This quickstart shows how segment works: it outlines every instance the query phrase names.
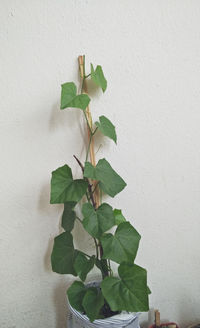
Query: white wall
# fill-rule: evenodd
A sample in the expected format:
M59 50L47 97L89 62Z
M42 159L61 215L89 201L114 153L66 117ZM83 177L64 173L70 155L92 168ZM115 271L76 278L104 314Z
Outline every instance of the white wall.
M84 147L83 131L79 131L82 120L77 110L61 112L59 108L60 84L72 80L78 82L77 59L78 54L86 54L88 66L91 61L103 66L108 82L108 91L102 96L99 91L92 102L93 119L104 113L116 124L118 136L118 147L108 140L100 141L104 145L98 153L97 158L105 156L128 183L127 189L110 202L118 208L122 208L126 217L130 219L142 236L137 263L147 268L149 273L149 284L152 290L150 301L152 308L160 308L162 318L176 321L184 326L200 319L200 273L199 248L200 216L200 91L200 0L194 0L100 0L34 0L0 0L0 58L1 62L0 83L1 94L0 100L1 179L0 190L1 194L0 245L1 258L0 289L0 328L65 327L65 290L73 278L68 276L60 276L51 272L49 257L54 236L59 233L59 220L63 206L49 204L49 186L51 171L66 163L74 167L76 177L80 171L72 157L73 154L82 155Z

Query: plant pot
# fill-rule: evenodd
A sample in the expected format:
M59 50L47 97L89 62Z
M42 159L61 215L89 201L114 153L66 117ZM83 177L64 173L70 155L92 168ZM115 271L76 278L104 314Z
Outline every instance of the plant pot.
M75 309L70 305L69 300L68 302L68 307L69 311L68 322L67 328L86 328L90 327L95 328L95 327L99 328L103 327L108 328L126 328L124 327L131 328L140 328L139 323L139 313L133 313L123 312L117 315L115 315L111 317L103 319L98 319L91 323L88 317ZM98 282L91 282L86 285L89 287L96 287L100 285L100 283Z

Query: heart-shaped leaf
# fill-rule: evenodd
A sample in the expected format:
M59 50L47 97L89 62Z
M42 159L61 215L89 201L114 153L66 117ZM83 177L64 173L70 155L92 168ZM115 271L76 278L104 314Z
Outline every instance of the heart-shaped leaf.
M84 176L91 179L100 181L99 186L101 190L112 197L113 197L121 191L123 190L126 185L125 181L116 173L106 159L103 159L99 160L95 168L91 163L87 162L85 163Z
M87 259L87 258L82 252L78 251L78 253L74 261L74 268L77 274L83 282L86 278L88 273L91 271L94 266L95 260L95 256L93 256L89 259Z
M100 116L99 118L99 122L95 122L95 123L98 128L102 133L104 135L108 137L114 141L115 143L117 142L117 138L116 134L115 127L111 122L109 119L104 116Z
M67 293L69 301L72 307L74 307L77 311L84 312L84 309L82 305L83 298L87 290L85 286L82 282L78 281L74 281L71 286L68 288Z
M112 260L120 264L120 263L125 262L134 262L137 252L141 236L140 235L132 226L129 222L122 222L124 223L120 223L114 235L110 234L112 233L105 234L101 237L101 241L103 249L103 258Z
M51 198L50 203L52 204L59 203L72 202L76 202L76 203L82 198L86 191L88 186L86 181L82 179L73 180L71 168L67 165L65 165L52 172L51 187Z
M61 97L61 107L59 108L63 109L71 107L72 108L81 108L79 109L85 110L87 107L90 101L90 99L88 95L86 94L77 95L77 90L76 85L72 82L67 82L69 83L62 84Z
M97 66L95 70L94 69L93 65L91 63L91 78L94 83L98 86L102 88L102 89L104 93L107 87L107 82L104 76L102 68L100 65Z
M109 204L103 203L96 211L90 203L85 203L82 208L82 212L84 217L83 221L83 225L86 231L92 236L98 238L102 235L102 233L110 229L115 224L115 220L112 208Z
M107 277L102 281L101 286L102 291L103 295L113 311L121 311L140 312L149 310L148 297L147 277L147 273L145 269L141 267L134 264L126 263L121 263L118 269L120 279L115 277Z
M83 298L82 304L85 311L87 315L91 322L92 322L100 317L99 314L101 309L104 304L104 299L101 291L96 288L92 287L88 288Z
M70 232L66 231L55 238L54 241L53 252L52 250L51 258L52 270L55 272L62 274L71 274L75 276L77 275L74 269L74 260L77 254L73 244L73 238Z
M74 223L76 218L76 214L74 210L73 210L76 204L76 202L66 202L64 205L64 209L62 217L62 227L63 227L65 231L69 231L70 232L72 231L74 227Z

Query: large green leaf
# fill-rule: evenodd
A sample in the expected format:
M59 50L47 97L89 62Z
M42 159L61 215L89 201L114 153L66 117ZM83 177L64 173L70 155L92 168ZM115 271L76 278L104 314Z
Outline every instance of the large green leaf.
M113 214L114 212L115 220L115 224L118 225L123 222L126 222L126 220L122 213L123 212L119 209L114 209Z
M111 122L109 119L104 116L100 116L99 118L99 122L95 122L95 123L98 128L103 134L111 139L116 143L117 142L117 138L116 134L115 127Z
M85 203L82 208L82 212L84 217L83 221L83 225L86 231L92 236L98 238L102 235L102 233L110 229L115 224L115 220L113 212L112 207L106 203L102 203L96 211L90 203Z
M91 179L100 181L99 186L101 190L112 197L113 197L125 188L126 184L124 180L116 173L106 159L103 159L99 160L95 168L91 163L87 162L85 163L84 176Z
M92 322L102 316L99 315L101 309L104 304L104 299L101 291L96 288L93 287L89 287L91 288L88 288L83 298L82 304L87 315L91 322Z
M86 278L88 273L91 271L94 266L95 260L95 256L93 256L89 259L87 259L87 258L82 252L78 251L78 253L74 261L74 268L77 274L83 282Z
M107 82L104 76L102 68L100 65L97 66L95 70L94 69L93 65L91 63L91 78L94 82L97 85L102 88L102 89L104 93L107 87Z
M146 270L134 264L122 263L118 269L120 279L115 277L107 277L102 281L101 286L102 291L103 295L113 311L121 311L140 312L149 310L148 297L147 278L147 274Z
M85 286L82 282L78 281L76 281L68 288L67 293L69 301L72 307L74 307L77 311L84 312L84 309L82 305L83 298L87 290Z
M63 227L65 231L67 231L71 232L74 227L74 222L76 218L76 214L74 210L73 210L76 204L76 202L66 202L64 205L64 209L62 217L62 227Z
M110 234L112 233L105 234L101 237L101 241L103 249L103 258L112 260L118 263L127 262L134 262L134 260L136 256L141 236L140 235L132 226L129 222L124 222L120 224L119 225L114 235Z
M52 250L51 258L52 270L55 272L62 274L72 274L75 276L77 275L74 269L74 260L77 254L77 252L74 248L73 242L73 238L70 232L66 231L55 238L54 241L53 252Z
M50 203L53 204L58 203L73 202L77 202L82 198L86 191L88 186L86 181L82 179L73 180L71 168L67 165L65 165L52 172L51 187L51 198Z
M90 99L87 94L85 94L77 95L77 90L76 85L72 82L67 82L69 83L62 84L61 99L61 107L59 108L64 109L70 107L77 108L81 108L79 109L85 110L88 105L90 101Z

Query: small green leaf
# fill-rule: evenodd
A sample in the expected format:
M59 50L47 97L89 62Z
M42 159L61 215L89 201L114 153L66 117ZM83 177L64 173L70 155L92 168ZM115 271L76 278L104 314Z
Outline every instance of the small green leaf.
M126 222L126 220L122 213L123 212L119 209L114 209L113 214L114 212L115 220L115 224L118 225L123 222Z
M96 258L95 260L95 264L97 267L101 272L103 277L104 277L106 276L108 272L108 268L107 261L104 259L99 260L99 259Z
M66 231L55 238L54 241L53 252L52 250L51 258L52 270L55 272L62 274L71 274L75 276L77 275L74 269L73 262L74 264L74 258L75 258L77 254L74 248L73 242L73 238L70 232Z
M112 197L113 197L121 191L123 190L126 185L125 181L113 170L111 166L106 159L100 159L95 168L91 163L87 162L85 164L84 176L91 179L100 181L99 186L101 190Z
M76 204L76 202L66 202L64 205L64 209L62 217L62 227L63 227L65 231L67 231L71 232L73 230L74 226L74 222L76 218L76 214L74 210L73 210Z
M85 203L82 208L82 212L84 217L83 221L83 225L86 231L92 236L98 238L102 235L102 233L110 229L115 224L115 220L112 208L111 206L105 203L99 206L97 210L96 211L90 203Z
M102 88L102 89L104 93L107 87L107 82L104 76L102 68L100 65L97 66L95 70L94 69L92 63L91 66L91 78L95 84Z
M94 266L95 260L95 256L93 256L89 259L87 259L85 255L81 252L78 251L78 253L75 259L74 264L74 268L77 274L83 282L86 278L88 273L91 271Z
M126 263L121 263L118 269L120 279L115 277L107 277L102 281L101 286L102 291L103 295L110 306L112 311L123 311L123 310L131 312L141 312L149 310L148 298L147 285L147 273L145 269L134 264Z
M101 291L96 288L92 287L91 287L89 288L88 288L83 298L83 300L82 304L87 315L91 322L95 321L94 320L99 318L100 311L102 307L104 304L104 299Z
M120 224L119 225L114 235L110 234L111 233L105 234L101 237L101 241L103 249L103 258L112 260L120 264L120 263L125 262L134 262L134 260L136 256L141 236L139 234L132 226L129 222L124 222Z
M72 82L67 82L69 83L62 84L61 99L61 107L59 108L64 109L69 107L74 108L79 108L83 110L85 110L88 105L90 101L90 99L87 94L85 94L77 95L77 90L76 85Z
M108 137L114 141L115 143L117 142L117 138L116 134L115 127L111 122L109 119L104 116L100 116L99 119L100 122L95 122L95 123L98 128L102 133L104 135Z
M73 180L71 168L67 165L65 165L52 172L51 187L51 198L50 203L52 204L70 202L76 202L76 203L82 198L86 191L88 186L86 181L82 179Z
M83 283L79 281L76 281L68 288L67 293L69 301L69 302L73 308L74 307L77 311L84 312L84 309L82 305L83 298L87 290Z

